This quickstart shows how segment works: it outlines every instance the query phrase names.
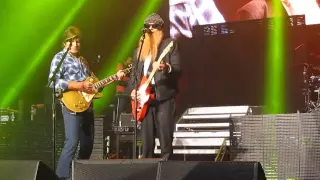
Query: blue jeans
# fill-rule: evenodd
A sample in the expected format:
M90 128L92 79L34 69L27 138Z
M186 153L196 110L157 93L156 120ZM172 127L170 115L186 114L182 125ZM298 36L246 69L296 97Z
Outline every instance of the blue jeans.
M79 113L73 113L69 111L64 107L62 107L62 112L64 120L65 132L65 141L64 145L59 161L57 169L57 174L59 178L70 178L70 168L71 162L76 152L79 141L80 139L80 147L78 159L89 159L92 152L93 147L94 131L94 116L91 108L85 112Z

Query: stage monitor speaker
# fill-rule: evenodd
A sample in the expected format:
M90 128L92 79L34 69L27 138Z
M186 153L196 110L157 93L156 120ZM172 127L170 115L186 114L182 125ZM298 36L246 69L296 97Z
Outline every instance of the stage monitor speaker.
M0 160L0 179L7 180L58 180L58 178L54 172L46 165L40 161L32 160Z
M157 180L218 180L265 180L266 178L263 170L259 162L211 162L205 161L207 162L187 161L164 161L159 163L158 173Z
M85 180L89 179L100 180L132 180L155 180L157 176L158 163L160 159L113 159L108 160L74 160L72 164L73 180Z

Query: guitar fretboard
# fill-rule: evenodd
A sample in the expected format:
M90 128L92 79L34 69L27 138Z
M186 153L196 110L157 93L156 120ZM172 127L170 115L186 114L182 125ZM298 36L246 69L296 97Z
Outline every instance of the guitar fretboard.
M95 89L99 89L107 85L116 80L117 80L117 76L118 75L114 74L110 76L95 83L93 84L95 85L93 85ZM128 66L130 67L123 70L122 71L126 74L127 74L131 71L132 67L132 64Z

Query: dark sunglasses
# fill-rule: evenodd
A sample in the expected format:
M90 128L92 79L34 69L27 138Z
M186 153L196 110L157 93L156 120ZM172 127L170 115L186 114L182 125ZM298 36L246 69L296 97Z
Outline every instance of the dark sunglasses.
M144 24L144 27L149 29L151 27L154 29L159 29L161 26L161 24Z

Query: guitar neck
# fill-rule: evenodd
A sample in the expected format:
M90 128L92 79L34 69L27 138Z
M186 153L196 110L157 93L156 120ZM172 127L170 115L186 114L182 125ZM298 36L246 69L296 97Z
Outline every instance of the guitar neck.
M95 83L93 84L95 85L93 85L95 89L99 89L103 87L116 80L117 80L117 76L118 75L114 74L110 76Z
M158 66L160 65L163 60L164 56L168 53L173 45L173 44L172 40L168 45L163 51L156 62ZM158 69L154 69L154 67L151 73L150 73L148 78L146 82L145 83L148 87L149 85L157 70ZM152 64L153 63L149 64L152 65Z
M93 85L95 89L99 89L113 82L114 80L115 82L118 78L117 79L117 74L114 74L110 76L95 83L93 84L95 85ZM130 67L123 70L122 71L126 74L127 74L131 71L132 67L131 65Z

